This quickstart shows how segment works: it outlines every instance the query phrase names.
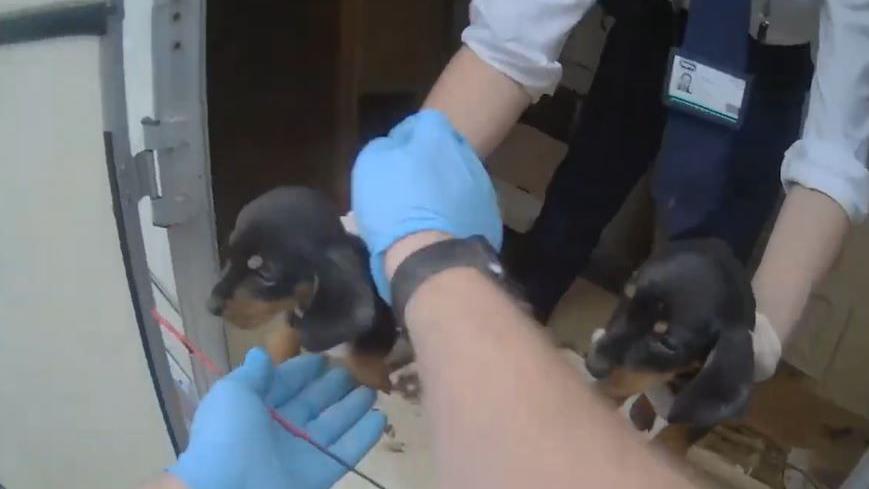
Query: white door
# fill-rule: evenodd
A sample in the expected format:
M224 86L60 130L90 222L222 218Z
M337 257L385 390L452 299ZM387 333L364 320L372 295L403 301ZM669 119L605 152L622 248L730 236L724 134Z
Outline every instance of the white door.
M146 312L153 303L136 207L137 194L127 132L121 50L121 2L66 2L18 0L0 3L0 220L0 404L0 484L10 489L134 487L172 462L187 436L160 336Z

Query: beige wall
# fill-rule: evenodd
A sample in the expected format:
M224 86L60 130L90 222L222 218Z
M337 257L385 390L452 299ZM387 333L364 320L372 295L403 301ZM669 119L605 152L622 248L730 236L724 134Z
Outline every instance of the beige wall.
M102 136L103 129L98 40L94 38L70 38L0 47L0 253L0 483L10 489L131 487L170 462L173 455L151 381L133 311L114 220Z

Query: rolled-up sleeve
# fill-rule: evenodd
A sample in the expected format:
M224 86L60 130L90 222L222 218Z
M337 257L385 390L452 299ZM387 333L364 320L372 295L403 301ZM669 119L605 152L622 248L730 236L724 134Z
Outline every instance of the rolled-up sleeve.
M869 171L867 167L867 148L869 144L869 4L863 0L826 0L821 9L817 70L812 84L808 113L802 137L786 153L782 168L782 180L786 189L796 184L822 192L837 201L855 223L862 221L869 210Z
M470 7L470 26L463 31L462 40L472 51L489 64L524 87L535 102L543 94L552 94L561 77L562 68L558 60L568 35L573 27L593 4L593 0L473 0Z

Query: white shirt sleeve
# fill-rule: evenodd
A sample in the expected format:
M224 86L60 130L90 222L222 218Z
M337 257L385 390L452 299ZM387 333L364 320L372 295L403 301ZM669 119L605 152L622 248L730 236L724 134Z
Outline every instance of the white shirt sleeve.
M782 181L786 189L796 184L822 192L838 202L855 223L863 220L869 210L869 171L866 166L869 141L869 10L863 0L825 0L821 10L818 54L816 71L811 89L808 114L802 136L786 153L781 172Z
M535 102L543 94L552 94L561 77L562 69L558 59L571 30L593 4L593 0L473 0L470 6L471 25L463 31L462 40L472 51L489 64L524 87Z

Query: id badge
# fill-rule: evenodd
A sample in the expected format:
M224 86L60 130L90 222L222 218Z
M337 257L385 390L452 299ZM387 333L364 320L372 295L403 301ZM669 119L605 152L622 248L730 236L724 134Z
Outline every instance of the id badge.
M680 51L674 51L670 68L669 78L665 90L665 103L670 107L735 129L741 125L749 82L745 76L740 76L723 71L689 56Z

